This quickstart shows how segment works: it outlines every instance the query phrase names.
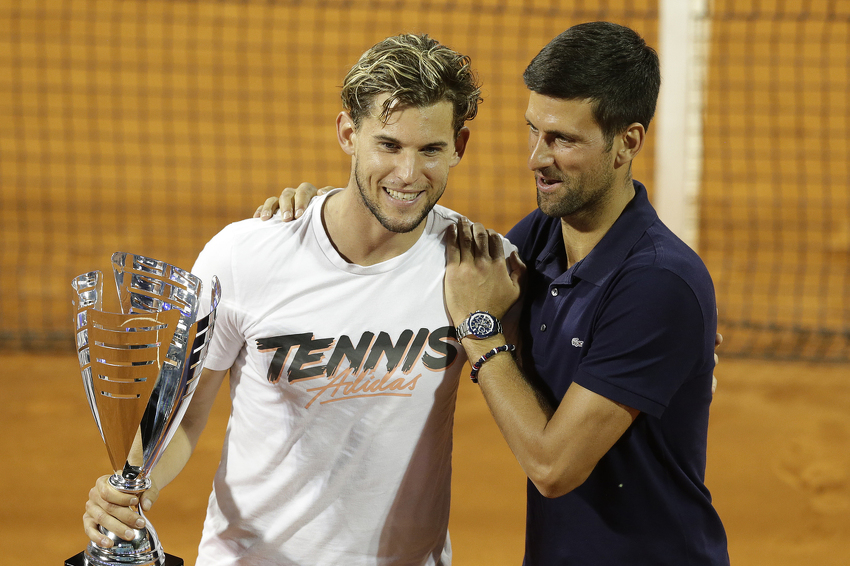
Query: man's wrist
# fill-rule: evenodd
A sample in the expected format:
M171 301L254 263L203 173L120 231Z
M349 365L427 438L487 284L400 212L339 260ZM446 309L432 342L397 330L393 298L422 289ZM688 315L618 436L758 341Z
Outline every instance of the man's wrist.
M486 352L494 348L506 343L506 339L504 335L500 333L484 339L476 339L469 337L464 338L460 342L467 354L467 356L471 362L476 360Z
M507 353L513 356L516 350L516 345L506 343L488 351L484 354L476 361L471 364L471 370L470 377L473 383L478 383L478 374L483 365L489 361L494 357L502 353Z
M476 310L468 315L455 329L458 340L462 340L467 337L477 340L483 340L502 333L502 327L499 319L488 311L484 310Z

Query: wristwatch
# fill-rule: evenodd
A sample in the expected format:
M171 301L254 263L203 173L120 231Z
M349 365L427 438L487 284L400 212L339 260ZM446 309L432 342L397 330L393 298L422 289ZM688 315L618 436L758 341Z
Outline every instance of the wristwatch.
M502 326L499 320L487 311L477 311L470 314L461 324L457 326L456 331L458 342L468 336L474 339L484 339L502 333Z

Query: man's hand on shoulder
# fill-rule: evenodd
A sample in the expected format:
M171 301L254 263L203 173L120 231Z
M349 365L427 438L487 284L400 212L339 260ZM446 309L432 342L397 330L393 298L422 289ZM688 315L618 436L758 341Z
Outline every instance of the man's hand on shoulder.
M714 353L715 368L719 362L719 358L716 352L716 349L721 345L723 341L723 337L720 333L716 333L715 341L715 355ZM712 375L712 386L711 390L713 395L716 390L718 382L716 376Z
M479 310L485 310L501 319L519 297L521 290L521 280L526 268L515 251L506 259L501 236L478 223L473 224L465 219L450 227L447 233L447 262L445 282L446 304L454 324L459 324L469 313Z
M284 189L279 197L269 197L263 204L258 207L252 218L259 218L264 221L270 219L280 208L282 220L286 222L299 218L303 214L312 198L319 196L324 194L333 188L329 186L318 190L314 185L305 182L300 184L297 188L288 187Z

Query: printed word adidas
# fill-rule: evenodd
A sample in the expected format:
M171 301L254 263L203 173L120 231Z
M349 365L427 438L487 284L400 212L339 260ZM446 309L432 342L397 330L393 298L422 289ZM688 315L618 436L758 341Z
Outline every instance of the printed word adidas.
M320 378L327 378L320 386L306 390L315 394L306 407L322 397L325 402L369 396L410 396L417 382L421 374L413 375L415 368L439 372L450 366L458 356L458 348L452 343L456 338L455 329L449 325L432 331L422 328L416 333L409 329L403 331L394 344L387 332L363 332L356 346L347 334L336 338L317 338L311 333L293 334L260 339L256 341L259 352L275 351L266 377L270 383L278 383L285 373L288 383ZM377 367L383 358L386 366Z

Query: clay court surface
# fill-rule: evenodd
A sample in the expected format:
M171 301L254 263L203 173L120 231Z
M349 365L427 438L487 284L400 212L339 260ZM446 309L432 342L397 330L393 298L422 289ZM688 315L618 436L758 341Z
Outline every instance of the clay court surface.
M723 359L717 371L720 382L711 413L707 483L728 532L731 559L734 566L846 566L850 561L850 390L847 365L777 364L762 361ZM0 437L0 476L4 488L0 516L0 544L6 564L57 565L84 548L87 540L81 529L81 518L88 490L98 476L109 471L109 462L84 396L76 358L69 355L1 355L9 384L0 393L4 425ZM525 481L522 473L499 434L476 387L464 380L460 387L455 429L453 500L450 528L456 566L520 566L523 546ZM169 552L185 558L187 566L193 564L206 504L228 414L228 399L220 395L204 437L185 471L164 492L149 516Z

